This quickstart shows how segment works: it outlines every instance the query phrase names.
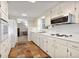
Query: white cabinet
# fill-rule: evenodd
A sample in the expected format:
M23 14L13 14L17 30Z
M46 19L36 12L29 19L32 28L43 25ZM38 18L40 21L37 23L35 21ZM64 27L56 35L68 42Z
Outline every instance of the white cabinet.
M72 58L76 57L74 58L79 58L79 43L77 42L78 43L74 42L64 39L62 39L58 38L45 35L38 33L38 34L36 33L32 33L32 38L34 42L35 43L45 52L50 56L52 57L59 58Z
M7 31L7 34L5 35L4 36L1 34L2 36L1 36L2 38L0 40L3 40L0 45L0 54L1 54L1 57L7 58L11 48L11 46L10 45L12 44L10 43L10 38L8 34L9 32L8 32L8 25L7 28L1 25L2 26L2 31L1 31L2 33L5 32L5 30L3 30L3 27L4 27L4 29L6 28L7 30L6 31ZM8 23L8 4L7 1L0 1L0 18L1 18L4 20ZM5 40L3 40L4 38ZM6 24L5 24L6 25ZM3 37L2 36L3 36Z
M6 1L1 1L1 8L2 12L6 14L7 17L8 15L8 5L7 1L5 2Z
M6 41L2 43L1 46L1 58L8 58L9 53L11 48L10 43L10 41L8 40L4 40Z
M48 48L47 50L48 44L48 40L45 36L43 40L44 41L43 44L44 45L43 50L48 53Z
M67 41L66 41L63 39L59 39L57 38L55 42L55 57L58 58L66 58L67 56Z
M71 48L68 48L69 52L68 50L68 57L71 58L79 58L79 51L76 50Z
M68 41L68 57L73 58L79 58L79 43L75 42Z
M8 21L8 5L7 1L1 1L0 4L0 18L2 18L7 21Z
M67 56L67 47L63 45L59 44L56 43L55 46L55 57L58 58L66 58Z
M48 37L47 41L48 40L47 48L48 50L48 55L52 57L55 57L55 38L52 38Z

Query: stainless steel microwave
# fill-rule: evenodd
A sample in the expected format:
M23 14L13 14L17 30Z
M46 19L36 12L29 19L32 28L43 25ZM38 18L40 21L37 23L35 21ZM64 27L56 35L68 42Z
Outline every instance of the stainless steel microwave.
M62 23L75 23L74 19L75 21L75 19L73 15L71 14L69 14L69 15L57 17L51 19L51 24L55 24Z

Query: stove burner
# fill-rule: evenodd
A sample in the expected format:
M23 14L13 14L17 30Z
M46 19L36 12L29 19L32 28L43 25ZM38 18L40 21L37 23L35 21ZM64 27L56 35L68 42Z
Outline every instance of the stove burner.
M51 34L52 36L56 35L54 36L61 37L72 37L72 35L60 34Z

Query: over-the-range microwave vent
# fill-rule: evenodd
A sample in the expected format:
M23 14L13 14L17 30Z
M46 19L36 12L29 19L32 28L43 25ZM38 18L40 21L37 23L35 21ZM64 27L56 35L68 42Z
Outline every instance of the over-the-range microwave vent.
M51 24L61 23L68 22L68 16L62 16L64 17L52 18L51 20Z

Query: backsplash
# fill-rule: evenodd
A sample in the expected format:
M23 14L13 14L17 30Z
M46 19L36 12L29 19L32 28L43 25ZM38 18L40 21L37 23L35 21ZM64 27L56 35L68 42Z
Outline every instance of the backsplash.
M48 33L54 33L67 34L79 34L79 24L67 24L65 25L55 26L50 29L49 29Z

